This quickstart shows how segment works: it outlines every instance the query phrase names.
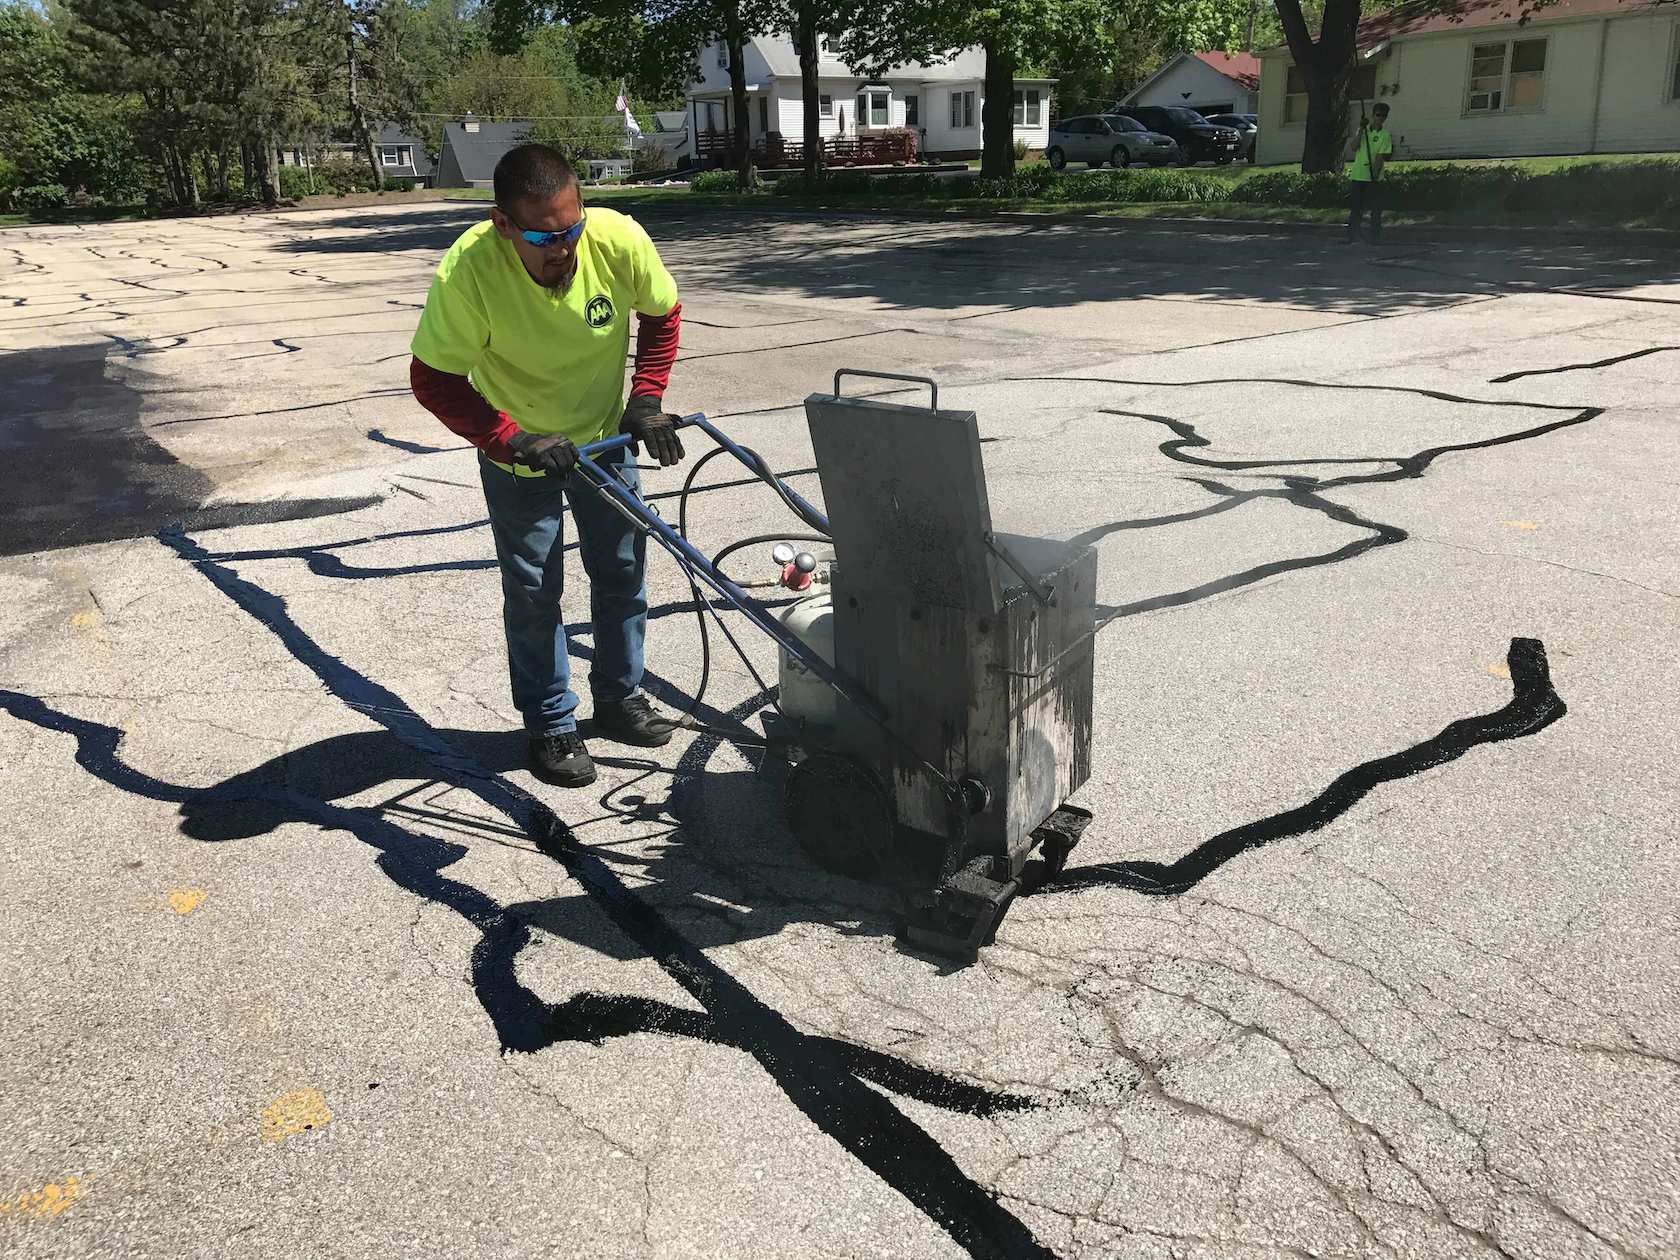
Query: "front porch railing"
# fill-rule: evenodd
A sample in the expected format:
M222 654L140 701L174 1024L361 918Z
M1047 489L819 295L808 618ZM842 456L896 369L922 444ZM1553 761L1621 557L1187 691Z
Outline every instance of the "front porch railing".
M824 167L844 167L909 164L917 161L917 134L906 129L845 138L831 137L823 139L821 162ZM774 133L751 145L751 160L762 169L797 169L803 167L805 159L804 142L786 140ZM735 165L734 136L723 132L701 132L696 135L696 158L701 168L728 167Z

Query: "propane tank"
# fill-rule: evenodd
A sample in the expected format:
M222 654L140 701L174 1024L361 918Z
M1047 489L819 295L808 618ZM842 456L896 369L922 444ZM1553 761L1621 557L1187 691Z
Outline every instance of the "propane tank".
M837 718L837 697L831 687L790 655L785 648L780 650L779 686L781 711L791 720L818 726L833 726ZM813 653L832 666L834 659L834 629L831 594L824 592L800 600L781 611L780 618L784 626L800 639Z

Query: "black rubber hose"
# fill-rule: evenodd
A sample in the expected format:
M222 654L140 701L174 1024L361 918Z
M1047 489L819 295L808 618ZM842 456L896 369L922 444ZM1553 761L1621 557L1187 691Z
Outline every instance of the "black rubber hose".
M718 624L752 673L753 667L727 630L709 599L702 591L691 565L684 563L682 567L690 585L701 642L702 663L700 680L687 710L678 721L679 726L706 730L697 717L709 686L711 666L711 651L707 613L718 619ZM699 474L712 459L730 452L720 445L700 456L690 468L678 497L678 536L688 542L687 520L688 500ZM750 457L752 470L775 491L784 504L813 529L822 529L821 523L813 521L785 492L774 472L756 451L743 446L741 450ZM817 536L759 535L730 544L712 561L715 568L721 558L743 547L768 541L829 541L828 534Z

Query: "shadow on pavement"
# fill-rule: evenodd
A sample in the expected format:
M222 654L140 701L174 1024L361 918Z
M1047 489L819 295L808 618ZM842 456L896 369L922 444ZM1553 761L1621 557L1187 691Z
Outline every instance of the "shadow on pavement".
M1071 221L900 216L640 204L628 211L646 224L678 276L736 293L769 292L817 298L866 298L887 308L941 310L964 307L1045 308L1140 299L1277 304L1308 310L1371 315L1442 306L1471 297L1553 290L1584 293L1680 278L1680 255L1633 246L1573 247L1500 238L1435 246L1350 250L1321 235L1265 235L1213 226L1189 230L1118 220ZM353 235L316 234L275 244L280 252L299 255L445 249L484 213L477 204L453 204L409 213L337 217L323 227Z
M204 506L216 487L201 471L180 462L141 427L143 396L104 368L113 345L97 343L15 351L0 357L0 458L5 464L8 484L6 512L0 515L0 556L146 536L175 521L198 530L335 515L380 502L379 497L279 500Z

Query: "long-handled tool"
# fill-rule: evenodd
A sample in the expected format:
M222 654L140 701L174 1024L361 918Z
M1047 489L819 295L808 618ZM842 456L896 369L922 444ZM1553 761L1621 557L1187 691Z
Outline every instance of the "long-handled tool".
M682 417L764 481L835 553L821 591L777 612L765 606L719 567L701 552L598 461L630 440L620 436L583 448L576 473L675 558L696 585L706 587L778 643L781 653L778 747L790 760L786 792L787 822L804 850L826 869L894 884L906 892L905 937L934 952L973 960L1026 880L1057 875L1091 815L1066 801L1088 778L1092 732L1096 555L1088 545L993 533L974 412L939 410L936 384L925 378L848 370L836 374L833 393L808 397L805 405L827 512L817 509L702 414ZM840 394L846 374L924 384L933 392L927 409ZM808 577L812 558L778 558L792 574Z

